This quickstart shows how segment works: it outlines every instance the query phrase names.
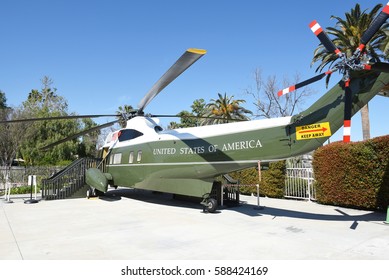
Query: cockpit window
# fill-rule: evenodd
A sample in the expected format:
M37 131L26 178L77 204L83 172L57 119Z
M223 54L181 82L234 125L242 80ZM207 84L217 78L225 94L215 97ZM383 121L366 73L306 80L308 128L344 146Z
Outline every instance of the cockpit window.
M144 134L136 130L132 129L124 129L120 131L119 140L119 142L126 141L133 139L134 139L143 135Z

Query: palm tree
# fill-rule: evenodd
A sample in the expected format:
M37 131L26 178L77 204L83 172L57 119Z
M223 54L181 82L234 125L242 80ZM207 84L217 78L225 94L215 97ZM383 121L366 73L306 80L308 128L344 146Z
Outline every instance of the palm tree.
M119 121L119 125L123 128L125 128L127 123L127 119L124 118L125 115L133 112L134 110L134 108L130 105L125 105L122 107L123 106L119 106L117 112L116 110L116 114L120 115L122 116L118 117Z
M334 37L333 42L339 49L349 57L351 56L359 45L361 37L371 24L373 20L382 7L381 3L377 5L367 14L366 10L361 11L360 5L356 4L354 9L351 9L351 13L345 13L345 20L337 16L331 16L331 19L337 19L336 27L327 27L327 32ZM386 48L382 44L387 37L386 35L389 31L389 24L385 23L376 33L365 48L375 63L385 57L381 49ZM322 71L328 64L330 68L338 57L335 53L329 53L321 43L314 52L314 56L311 65L319 61L321 61L315 72ZM361 109L361 114L363 135L363 139L365 140L370 138L370 130L368 104ZM329 74L327 77L327 85L329 80L330 76Z
M225 92L224 97L218 92L218 99L211 99L211 102L206 105L206 112L205 116L212 119L205 119L203 124L212 124L227 123L231 121L238 120L249 120L248 114L253 114L250 110L245 109L244 107L240 106L241 103L245 103L245 100L237 99L239 100L234 100L234 96L229 97Z

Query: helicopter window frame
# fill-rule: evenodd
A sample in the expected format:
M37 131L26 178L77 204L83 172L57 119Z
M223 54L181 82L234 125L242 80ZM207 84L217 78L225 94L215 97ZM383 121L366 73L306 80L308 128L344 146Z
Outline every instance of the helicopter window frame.
M143 133L137 130L133 129L124 129L120 130L120 133L118 138L119 142L129 141L130 140L140 137L144 135Z
M137 162L141 162L142 158L142 150L139 150L137 154Z
M133 163L134 161L134 151L130 151L129 158L129 163Z

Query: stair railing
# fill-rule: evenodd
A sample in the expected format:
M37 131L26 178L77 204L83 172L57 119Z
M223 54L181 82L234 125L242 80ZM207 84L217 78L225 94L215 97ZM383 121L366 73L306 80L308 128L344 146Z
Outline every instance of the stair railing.
M75 161L65 168L58 172L52 175L50 178L42 180L42 198L46 200L63 199L71 197L72 195L85 186L85 173L88 168L95 167L100 163L101 159L87 158L82 158Z

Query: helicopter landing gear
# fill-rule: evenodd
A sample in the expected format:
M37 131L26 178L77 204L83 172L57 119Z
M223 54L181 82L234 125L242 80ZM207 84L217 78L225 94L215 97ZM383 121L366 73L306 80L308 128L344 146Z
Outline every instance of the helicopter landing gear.
M203 212L214 213L216 211L218 204L216 199L210 198L204 198L202 202L201 203L203 206Z
M105 193L95 188L91 187L90 186L86 193L86 197L89 199L91 198L95 198L101 196L105 195L103 194Z

